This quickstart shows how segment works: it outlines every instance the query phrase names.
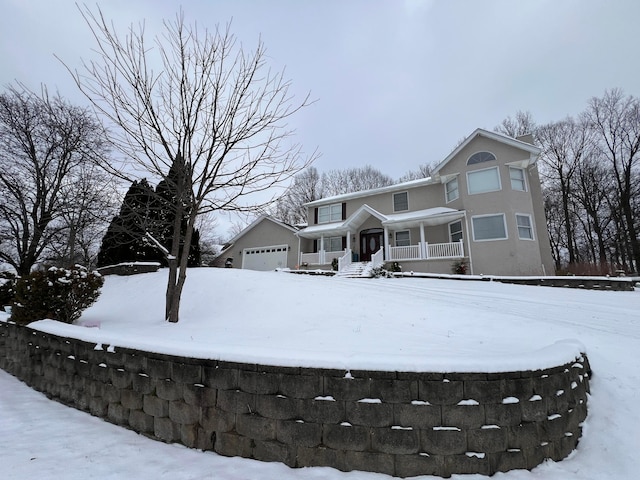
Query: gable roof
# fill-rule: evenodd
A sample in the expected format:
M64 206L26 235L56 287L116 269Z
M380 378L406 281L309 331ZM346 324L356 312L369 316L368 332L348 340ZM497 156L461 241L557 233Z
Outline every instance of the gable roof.
M297 235L304 238L318 238L322 236L335 235L343 235L360 227L368 218L372 216L380 220L383 226L391 226L397 228L407 228L417 225L421 223L425 225L437 225L450 222L459 218L464 217L466 211L453 209L446 207L436 207L423 210L386 215L379 212L368 205L364 204L344 221L322 224L310 226L298 232Z
M312 207L347 201L353 199L366 197L374 195L399 191L409 188L417 187L442 182L438 174L439 170L443 167L476 137L480 136L506 144L523 150L529 152L531 156L530 163L534 163L541 151L541 149L529 143L505 135L479 128L478 128L459 145L441 162L437 165L432 176L372 189L353 192L327 197L306 203L303 206Z
M249 225L227 242L229 246L233 245L237 240L246 234L262 222L267 220L289 230L294 234L299 230L292 226L278 220L268 215L261 215Z
M451 152L443 161L438 164L434 170L434 176L438 175L438 172L475 138L480 136L529 152L532 158L532 163L536 160L538 155L541 153L541 149L533 145L517 139L494 132L479 128L478 128L470 135Z

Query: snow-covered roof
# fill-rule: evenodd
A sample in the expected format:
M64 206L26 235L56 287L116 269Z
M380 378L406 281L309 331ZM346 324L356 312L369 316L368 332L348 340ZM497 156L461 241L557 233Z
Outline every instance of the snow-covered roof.
M430 177L426 177L383 187L342 194L324 198L303 204L306 206L314 206L346 201L352 199L359 198L402 190L409 188L427 185L434 183L438 183L437 179Z
M380 221L383 226L388 226L396 228L408 228L417 226L421 224L427 226L440 225L461 218L465 215L465 211L457 210L445 207L437 207L416 211L386 215L379 212L365 204L344 221L331 223L314 225L301 230L296 234L304 238L318 238L322 236L332 235L343 235L358 228L371 216L375 217Z

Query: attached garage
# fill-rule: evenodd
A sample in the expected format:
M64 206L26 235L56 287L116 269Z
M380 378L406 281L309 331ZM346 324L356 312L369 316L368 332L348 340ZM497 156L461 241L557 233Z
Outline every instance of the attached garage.
M274 270L278 268L287 268L288 245L284 245L268 246L252 248L245 248L242 253L242 268L251 270L266 271Z

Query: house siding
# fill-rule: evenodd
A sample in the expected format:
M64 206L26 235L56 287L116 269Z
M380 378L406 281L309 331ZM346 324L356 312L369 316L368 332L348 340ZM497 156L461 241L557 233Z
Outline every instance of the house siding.
M479 131L475 134L435 172L434 183L418 185L402 185L379 192L374 191L350 198L331 197L324 202L315 202L309 209L309 219L314 218L314 212L317 206L345 202L347 219L363 206L367 205L383 215L394 215L393 202L393 195L404 191L408 193L409 211L418 211L436 207L446 207L465 212L466 218L462 219L465 257L471 257L472 271L477 274L514 275L552 274L554 269L546 226L542 195L536 163L529 165L536 155L536 149L503 137L496 139L496 134ZM473 241L472 217L502 213L505 219L507 239ZM474 194L469 194L467 173L497 166L500 178L500 190ZM417 271L440 273L450 273L453 260L432 261L427 260L415 262L404 261L403 265ZM432 244L449 242L448 224L424 227L425 241ZM531 218L534 240L519 239L515 214L527 215ZM380 220L372 216L351 232L352 238L352 249L357 252L359 248L359 235L362 230L381 227ZM517 168L524 167L526 186L525 191L515 190L511 187L510 166L515 163ZM445 187L446 181L457 176L459 197L447 204ZM497 158L488 162L466 165L470 156L481 151L491 152ZM419 227L409 227L411 244L416 245L421 239ZM391 247L395 245L394 232L405 228L389 228L387 241Z

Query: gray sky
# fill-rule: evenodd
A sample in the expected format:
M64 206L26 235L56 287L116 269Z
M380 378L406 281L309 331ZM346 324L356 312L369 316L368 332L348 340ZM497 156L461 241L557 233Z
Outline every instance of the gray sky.
M460 140L478 127L491 129L518 110L529 110L539 124L582 112L590 97L603 95L605 89L618 87L635 96L640 95L639 33L640 0L491 0L381 1L293 0L285 1L195 0L182 2L187 21L211 28L233 19L232 30L243 44L252 48L260 35L266 46L271 65L276 69L284 67L300 99L307 91L318 101L290 121L306 151L311 152L317 147L322 156L315 164L319 171L370 164L395 179L422 163L442 160ZM77 104L86 104L54 53L72 67L80 67L80 58L90 58L94 41L72 0L0 0L1 71L0 82L3 87L17 79L35 90L42 83ZM122 28L145 19L148 33L159 32L162 18L173 18L180 3L168 0L111 0L98 2L106 16Z

